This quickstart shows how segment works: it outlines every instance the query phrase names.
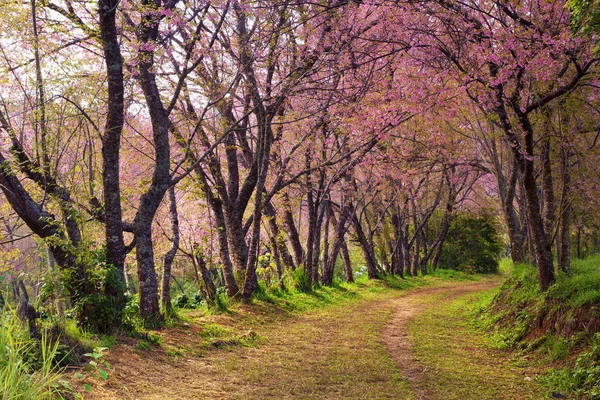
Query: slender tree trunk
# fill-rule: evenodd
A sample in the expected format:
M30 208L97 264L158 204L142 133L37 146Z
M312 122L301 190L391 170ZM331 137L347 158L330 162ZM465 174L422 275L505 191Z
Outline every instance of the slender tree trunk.
M259 141L257 155L258 162L260 163L258 168L259 174L256 186L256 192L254 204L253 219L253 228L250 243L248 257L248 262L246 268L246 275L242 295L244 301L249 302L253 293L257 282L256 271L256 266L260 237L260 231L262 212L262 202L263 204L262 194L264 190L268 171L270 151L272 140L271 122L274 114L262 116L261 126L259 128L262 132L259 133Z
M197 264L200 270L201 274L206 290L207 297L207 301L211 304L215 304L216 300L216 288L213 281L209 271L206 266L206 262L202 253L199 246L195 244L194 249L194 257Z
M554 281L554 269L550 243L549 242L544 227L544 221L543 217L540 213L540 203L538 195L538 189L536 181L533 160L533 129L528 119L527 115L519 115L520 121L526 134L525 136L527 157L523 155L518 147L512 147L515 158L518 161L523 184L526 210L529 233L532 241L536 259L540 289L545 292Z
M116 16L118 1L114 0L98 0L98 10L100 17L100 33L106 67L108 91L107 105L108 109L102 142L104 207L107 263L115 268L121 281L125 281L124 272L125 250L123 235L120 184L119 172L120 168L120 149L121 137L124 121L124 93L123 60L121 53L116 23ZM122 296L124 293L114 293L115 296Z
M342 254L344 261L344 270L346 282L354 282L352 266L351 259L349 253L348 247L346 242L344 238L341 247Z
M316 226L315 225L314 233L312 257L311 268L311 280L313 284L319 282L319 265L321 250L321 243L322 229L325 211L325 200L318 202Z
M557 247L558 269L565 272L570 272L570 254L571 250L570 227L571 203L569 197L571 190L571 179L569 161L568 150L562 147L560 152L561 164L562 187L561 202L561 209L560 222Z
M543 208L543 221L544 231L546 234L546 240L549 246L552 247L553 237L553 230L555 219L555 202L554 189L551 165L550 146L550 138L544 142L542 149L542 178Z
M286 231L289 240L291 244L294 255L295 266L299 266L302 265L304 261L304 251L302 247L297 228L290 208L289 201L287 194L284 197L284 219Z
M361 248L366 263L367 269L368 279L378 279L379 276L375 259L372 247L371 247L355 212L353 212L352 221L357 236L357 240Z
M324 226L323 249L322 275L324 274L326 269L329 264L329 228L331 217L331 207L328 201L325 201L323 206L325 215L324 218L325 228ZM335 266L335 259L332 264Z
M295 269L294 261L283 238L281 237L279 225L277 223L277 214L275 209L270 202L265 205L265 213L269 218L268 223L278 252L285 267L288 268Z
M353 280L351 265L348 254L348 260L347 264L344 252L344 247L346 247L345 253L348 253L347 247L345 241L345 234L347 230L346 224L350 214L350 208L345 204L340 211L340 219L336 220L335 214L331 208L329 212L333 223L335 227L335 241L330 255L327 262L324 266L322 281L324 285L328 286L332 284L335 266L338 256L341 250L344 257L346 280L349 282ZM348 280L349 277L352 280Z
M413 276L411 265L411 258L410 254L411 248L409 240L409 225L407 222L404 226L404 233L402 237L402 243L404 260L403 265L404 263L404 268L405 274L410 275L408 276Z
M180 237L179 230L179 222L175 192L175 188L171 187L169 190L170 216L171 228L173 237L171 247L167 253L163 256L163 269L161 287L161 305L163 310L168 314L172 313L170 290L171 272L173 262L179 246Z
M503 198L503 207L504 215L509 237L511 250L511 258L514 264L525 262L525 240L521 225L514 207L514 202L518 178L518 166L516 162L514 162L508 182L505 189L505 195Z

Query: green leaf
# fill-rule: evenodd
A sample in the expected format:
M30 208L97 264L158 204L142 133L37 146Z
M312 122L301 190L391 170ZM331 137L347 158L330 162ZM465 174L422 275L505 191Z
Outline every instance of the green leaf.
M75 373L74 376L77 379L81 379L85 376L84 375L78 372L79 373Z
M104 380L106 381L108 378L107 372L103 370L100 369L98 372L99 376Z
M89 384L84 384L84 388L89 394L92 390L92 386Z

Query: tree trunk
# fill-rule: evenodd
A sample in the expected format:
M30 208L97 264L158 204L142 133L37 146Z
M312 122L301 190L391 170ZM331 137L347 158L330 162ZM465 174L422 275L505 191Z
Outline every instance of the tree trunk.
M311 268L311 281L313 284L319 282L319 266L321 250L321 243L322 229L325 212L326 200L318 201L316 227L315 225L314 233L312 257Z
M105 59L108 91L107 107L108 107L102 143L103 171L102 176L103 181L106 251L107 263L113 266L116 270L121 282L125 281L124 273L125 247L123 236L120 184L119 172L120 168L120 146L124 120L124 93L123 60L121 53L116 23L117 0L98 0L98 6L100 35ZM112 295L119 297L120 304L124 304L123 293L116 292Z
M193 253L196 263L199 267L204 284L206 288L207 302L214 305L216 301L216 288L208 270L206 267L206 262L203 256L199 246L196 244L193 249Z
M565 272L570 272L570 254L571 250L570 227L571 203L569 198L571 191L571 178L570 171L568 150L562 147L560 152L562 184L561 205L560 224L559 228L557 248L558 270Z
M286 194L284 198L285 205L284 218L287 236L291 244L294 255L295 263L296 267L302 265L304 261L304 251L302 247L298 232L294 220L293 215L289 206L289 201Z
M180 237L179 232L179 224L176 200L175 192L175 188L171 187L169 190L170 216L171 228L173 237L171 247L167 253L163 256L163 269L161 287L161 306L165 313L170 314L172 313L170 290L171 272L173 262L179 246Z
M348 252L345 240L345 234L347 230L346 224L350 214L350 208L345 204L340 211L340 219L336 220L335 214L331 208L329 212L331 216L332 221L335 227L335 241L330 255L327 262L324 266L322 281L324 285L328 286L332 284L335 266L340 250L343 252L345 267L346 280L349 282L353 281L353 277L350 260L348 254L348 260L346 263L346 255ZM344 247L346 247L345 254L344 253Z
M514 161L509 178L508 185L505 186L505 195L503 198L503 210L509 238L511 251L511 258L514 265L525 262L525 240L521 225L514 207L514 202L518 178L518 165Z
M346 282L354 282L352 266L347 244L345 240L345 238L342 243L341 249L343 258L344 260L344 270Z
M550 153L550 138L543 143L541 156L542 158L542 178L543 208L543 221L544 231L546 235L546 240L551 248L552 247L553 241L553 230L555 219L555 201Z
M527 157L521 153L521 149L517 147L511 147L515 158L519 164L520 171L523 183L526 210L528 227L534 250L536 259L540 289L545 292L554 282L554 269L550 243L549 243L544 227L544 221L543 217L540 213L540 204L538 196L538 189L536 181L533 160L533 129L526 115L519 115L521 124L526 134L525 136Z
M322 270L322 274L324 274L328 264L329 264L329 228L331 217L331 206L329 202L325 201L323 205L325 216L324 215L325 222L324 220L325 225L324 229L323 246L323 255ZM335 259L332 264L335 266Z
M285 242L281 236L279 226L276 219L277 215L276 210L270 202L265 205L265 213L269 218L268 222L275 244L275 245L283 263L286 268L295 269L294 261L291 255Z
M367 269L368 279L378 279L379 276L375 259L372 248L369 243L358 218L354 211L352 217L352 222L357 236L357 240L361 248L366 263Z

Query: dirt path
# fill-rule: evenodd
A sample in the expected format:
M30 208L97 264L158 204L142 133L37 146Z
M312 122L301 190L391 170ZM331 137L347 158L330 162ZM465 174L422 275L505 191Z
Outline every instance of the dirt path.
M252 309L255 314L213 316L211 322L242 332L251 328L261 339L247 347L238 345L210 351L198 350L203 326L201 321L193 322L186 329L178 328L163 331L164 342L158 347L143 350L135 341L118 345L111 349L107 357L114 368L107 382L95 382L91 399L347 399L443 399L530 398L526 397L469 397L469 388L460 388L451 396L433 394L437 386L446 391L447 382L438 383L423 373L423 368L433 368L446 351L447 341L427 350L427 354L440 351L428 365L413 355L412 340L407 332L409 321L417 320L431 311L469 294L495 287L499 280L487 280L477 282L456 282L401 292L385 291L373 297L330 306L299 315L264 316ZM486 353L485 357L498 364L497 356ZM497 382L483 382L483 386L494 386ZM464 317L457 315L456 320L464 323ZM468 349L465 358L476 353ZM180 351L173 355L175 347Z
M496 279L491 281L475 282L459 286L429 288L418 290L408 295L393 300L395 312L383 331L383 339L392 357L398 365L404 377L410 382L410 386L417 400L426 400L431 398L424 384L423 372L425 367L418 362L412 350L413 344L407 329L408 322L417 315L433 305L432 299L446 303L453 299L473 293L494 288L500 283Z

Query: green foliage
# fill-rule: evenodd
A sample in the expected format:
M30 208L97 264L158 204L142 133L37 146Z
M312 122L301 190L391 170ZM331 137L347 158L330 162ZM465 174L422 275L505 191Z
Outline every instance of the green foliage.
M498 269L498 260L503 247L493 215L484 213L476 215L471 213L461 213L454 220L451 225L446 239L444 243L440 260L440 267L462 271L469 273L496 273Z
M172 302L173 307L179 308L196 309L207 305L203 298L201 293L199 291L189 296L184 293L180 293Z
M122 323L125 328L131 331L140 331L144 330L144 323L143 319L139 315L139 294L134 294L136 295L126 297L127 301L123 310L123 318Z
M105 250L99 249L80 256L80 260L86 267L86 276L82 282L81 277L76 277L76 271L64 270L61 279L64 286L70 293L77 292L78 301L74 306L75 316L80 326L94 332L107 333L121 326L123 318L123 311L125 303L125 283L120 279L117 271L113 266L106 263ZM53 284L49 281L48 285Z
M567 6L571 12L571 20L574 31L579 31L586 35L590 35L596 33L600 33L600 8L597 2L592 0L567 0Z
M0 316L0 391L3 399L26 399L30 400L49 399L62 390L68 389L68 384L61 379L61 374L56 365L59 342L51 342L44 333L40 341L30 338L13 310L5 308Z

